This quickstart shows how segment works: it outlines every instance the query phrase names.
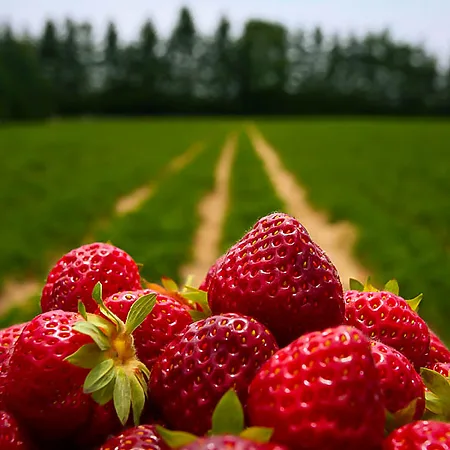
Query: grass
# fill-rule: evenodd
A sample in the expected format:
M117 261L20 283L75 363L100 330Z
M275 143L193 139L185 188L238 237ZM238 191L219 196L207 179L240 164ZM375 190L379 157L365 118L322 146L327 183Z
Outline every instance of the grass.
M218 126L212 127L208 121L163 121L153 120L83 121L51 122L44 125L27 125L0 128L0 206L3 212L0 224L0 285L7 276L45 276L51 261L70 249L79 245L99 218L108 220L119 197L128 193L144 183L157 177L162 168L174 157L187 149L194 141L207 138L215 133Z
M189 261L192 255L192 240L199 221L197 210L198 201L214 187L214 170L225 135L218 133L217 137L190 163L174 176L168 177L162 181L153 196L146 201L138 211L111 222L110 226L98 232L97 239L104 241L109 240L114 244L128 251L136 261L142 264L141 274L149 281L159 281L162 276L168 276L180 282L179 268L185 263Z
M450 342L450 330L447 325L450 314L450 155L445 144L450 138L450 123L427 120L404 121L384 120L286 120L273 122L261 121L259 125L265 136L279 151L284 161L308 189L310 200L314 205L329 212L332 220L349 220L357 226L359 235L356 251L357 257L374 273L376 281L383 282L394 277L399 280L401 292L405 297L412 297L421 292L425 293L420 313Z
M224 227L221 243L221 249L223 253L246 233L259 218L277 210L282 210L284 207L281 201L277 196L268 178L262 163L253 149L247 134L241 134L239 138L239 143L232 171L230 183L230 205Z

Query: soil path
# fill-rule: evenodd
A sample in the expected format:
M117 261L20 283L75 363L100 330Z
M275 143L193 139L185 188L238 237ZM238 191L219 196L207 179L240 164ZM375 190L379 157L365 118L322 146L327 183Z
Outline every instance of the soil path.
M154 182L148 183L138 188L132 192L120 198L115 205L115 214L119 216L123 216L139 209L142 204L151 197L157 186ZM203 150L205 144L202 142L196 142L188 148L185 152L171 160L163 172L164 176L178 172L196 157L199 152Z
M279 197L285 205L287 213L297 218L305 226L312 237L328 255L338 269L343 285L347 290L350 277L360 280L365 280L368 274L367 270L359 264L353 256L353 248L356 237L356 230L349 222L330 223L324 213L316 210L308 203L307 192L298 182L293 174L285 168L276 151L264 138L254 125L248 125L247 131L256 152L262 160L266 171Z
M215 185L212 191L205 196L198 205L198 213L200 217L200 223L195 234L193 244L193 253L191 262L187 264L180 269L181 276L185 279L190 275L193 276L193 285L198 285L202 281L208 270L218 257L220 252L220 241L229 200L229 194L230 176L234 157L237 145L237 134L234 133L229 135L222 150L215 172Z
M0 294L0 316L12 307L16 307L26 303L31 296L39 294L45 281L30 278L25 280L20 281L13 279L7 279ZM157 183L149 183L142 186L117 200L114 210L114 216L124 216L139 209L145 201L149 199L157 189ZM172 175L179 171L192 161L205 147L205 142L198 141L190 146L181 154L170 161L163 171L162 175L163 177ZM92 242L94 238L90 233L84 237L83 242ZM52 266L59 259L59 255L51 265Z

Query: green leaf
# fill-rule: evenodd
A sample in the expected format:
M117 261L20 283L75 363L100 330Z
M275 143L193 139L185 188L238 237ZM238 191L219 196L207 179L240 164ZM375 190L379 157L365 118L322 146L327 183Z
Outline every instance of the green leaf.
M201 320L202 320L208 317L209 316L202 311L190 310L189 309L189 314L191 318L194 322Z
M107 335L111 335L115 329L115 325L110 321L104 317L97 315L98 314L87 313L87 321L92 324L99 328Z
M138 378L134 375L132 375L129 380L130 381L131 395L131 402L133 413L133 418L135 426L139 425L140 418L145 404L146 396L144 392L143 388Z
M76 352L69 356L65 358L65 360L78 367L89 369L92 369L105 359L105 355L103 351L99 348L97 344L92 343L81 346Z
M167 277L162 277L161 280L163 286L167 291L172 292L178 292L179 289L175 281Z
M183 297L193 302L198 304L206 315L209 316L212 314L208 301L208 297L207 292L198 289L191 286L185 285L186 290L187 291L183 293Z
M113 399L113 394L115 383L115 378L111 378L113 379L105 386L101 389L92 393L92 397L98 404L103 405L104 405Z
M94 287L92 294L92 298L94 299L99 306L100 311L104 316L109 318L117 327L119 332L123 330L123 322L112 312L105 306L102 296L102 287L101 282L97 282L97 283Z
M423 298L423 294L422 293L410 300L405 300L413 311L418 312L419 306Z
M366 281L364 285L363 290L365 292L378 292L378 289L371 284L371 277L369 276Z
M84 304L80 299L78 302L78 311L81 316L86 320L87 320L87 315L86 308Z
M429 391L428 390L425 394L426 405L426 409L434 414L439 415L443 415L446 413L445 408L445 406L441 401L438 396L433 393Z
M185 432L181 431L172 431L165 428L159 425L156 425L156 430L163 440L169 447L174 449L185 446L197 440L198 437L190 433Z
M92 297L93 299L99 306L103 304L102 289L102 285L100 281L98 282L97 282L93 289L92 293Z
M112 359L108 358L99 364L91 370L86 378L84 385L84 393L89 394L94 392L104 387L114 378L115 374L114 367L114 363Z
M350 278L349 282L349 286L351 290L355 290L360 292L363 291L364 287L364 285L356 279Z
M139 360L137 366L141 373L143 373L147 379L150 378L150 373L149 369L141 362Z
M129 310L125 324L125 329L127 333L132 334L137 327L142 324L145 319L151 312L156 302L156 294L148 294L141 297L134 302Z
M386 421L385 428L390 432L404 425L413 421L416 410L418 398L416 398L409 403L406 407L393 413L386 411Z
M83 334L90 336L100 349L104 351L110 349L110 343L106 335L97 327L91 323L83 321L78 323L74 324L73 329Z
M129 416L131 403L131 390L130 381L124 370L122 368L118 368L116 375L116 378L113 395L114 404L116 412L121 423L124 426L127 421Z
M264 427L258 427L254 426L256 427L251 427L247 428L240 433L240 437L250 440L254 442L260 443L264 444L269 442L273 434L273 429Z
M426 387L432 392L436 395L442 399L446 398L450 399L450 385L448 379L439 373L429 369L425 368L420 368L420 374Z
M385 285L384 290L398 296L399 294L399 286L397 280L393 279L391 280L389 280Z
M244 414L242 406L235 390L229 389L222 397L216 406L212 416L212 429L211 431L213 435L224 434L238 435L244 430Z

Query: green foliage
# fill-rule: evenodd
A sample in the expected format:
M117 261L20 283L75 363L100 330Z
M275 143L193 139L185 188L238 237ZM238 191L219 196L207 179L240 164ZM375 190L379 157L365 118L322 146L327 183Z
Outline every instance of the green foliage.
M0 222L0 286L4 277L34 275L44 281L50 265L65 252L79 245L93 240L93 232L104 222L108 222L114 218L114 210L117 200L137 188L158 178L169 161L186 150L195 141L215 132L208 122L164 121L87 121L55 122L40 126L17 126L0 129L0 206L4 213ZM108 238L115 240L116 233L107 233ZM174 197L173 203L178 204L179 200ZM181 218L181 230L185 219ZM184 186L185 191L191 188Z
M127 250L137 262L143 264L141 273L147 280L158 282L165 275L180 281L178 270L183 264L189 261L192 251L192 240L199 221L197 209L198 203L206 193L212 190L214 182L214 170L225 135L221 130L215 128L216 136L208 146L201 152L191 162L175 175L162 179L153 195L135 212L111 222L108 226L99 229L96 238L104 241L109 239L116 245Z
M387 280L394 278L398 280L403 298L412 298L423 291L424 297L419 313L450 341L450 330L447 325L450 314L450 277L450 190L449 155L443 142L450 140L450 125L446 122L419 120L410 121L378 120L288 120L281 122L260 122L260 128L268 139L279 151L287 167L296 174L309 191L309 199L317 207L329 212L332 220L349 220L357 226L359 235L355 252L364 265L373 272L375 285L381 285Z
M277 196L267 176L262 162L258 157L252 147L247 135L243 133L240 135L239 142L231 175L229 205L223 233L221 247L223 253L232 245L243 236L248 229L261 217L276 211L283 210L283 205L281 201Z

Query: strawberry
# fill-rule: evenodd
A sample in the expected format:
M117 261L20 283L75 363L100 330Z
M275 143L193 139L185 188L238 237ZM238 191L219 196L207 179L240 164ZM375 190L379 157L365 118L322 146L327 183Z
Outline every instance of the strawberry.
M430 348L428 360L428 364L441 363L450 363L450 351L434 332L430 330Z
M0 331L0 409L4 403L4 394L7 371L8 371L10 356L15 343L22 332L27 323L20 324L16 324L9 327Z
M0 366L9 353L10 349L11 349L22 332L27 323L23 323L19 324L15 324L11 326L0 331Z
M177 336L192 321L187 308L169 296L147 289L136 291L126 291L114 294L105 300L106 307L124 321L131 307L138 298L144 295L155 293L156 297L156 303L151 313L135 331L133 334L134 338L134 342L139 360L145 364L151 370L155 360L160 354L163 348Z
M203 291L208 292L211 282L211 281L215 275L217 269L225 259L225 255L221 255L210 268L207 273L204 279L201 283L198 289Z
M171 427L201 435L206 433L211 425L211 414L220 398L231 387L235 388L242 402L246 403L248 385L259 367L278 350L274 337L265 327L254 319L237 314L230 313L211 317L191 324L167 346L153 367L150 382L150 394L155 403L160 407L164 418Z
M322 450L356 450L379 447L383 438L385 417L379 378L368 340L361 331L349 326L341 326L321 331L308 333L277 352L261 369L250 384L248 404L248 411L251 425L274 428L273 441L295 449Z
M386 290L379 291L367 282L362 292L353 289L345 292L344 296L345 302L345 319L346 323L359 329L372 339L380 341L404 354L413 364L417 370L427 364L430 342L430 335L428 327L424 320L411 308L410 304L417 304L421 296L408 302L398 295L398 285L394 288L394 292Z
M27 433L10 413L4 411L0 411L0 449L5 450L31 450L34 448Z
M284 346L304 333L342 324L344 319L344 307L342 286L336 269L322 249L315 243L301 223L294 218L282 213L274 213L259 220L243 238L231 247L219 264L209 286L209 303L213 314L234 312L253 317L263 323L271 330L280 346Z
M101 450L159 450L164 450L169 448L157 433L154 425L141 425L127 429L119 435L109 439L98 449Z
M244 413L243 407L235 391L231 389L222 396L217 404L212 414L211 421L212 429L208 431L208 435L199 437L189 433L169 430L159 425L155 426L157 431L169 448L173 448L189 450L199 450L203 449L214 450L225 450L229 449L248 450L288 450L285 447L277 444L268 443L272 436L273 430L268 428L260 427L255 427L245 428Z
M51 270L49 274L41 295L41 306L43 312L59 309L66 311L76 312L78 308L78 301L82 300L88 312L93 312L97 309L97 305L91 297L91 293L97 282L101 282L106 297L123 290L135 290L141 288L139 270L137 265L127 253L113 245L101 243L92 243L72 250L61 258Z
M383 395L385 408L391 415L392 425L402 424L422 418L425 408L425 387L420 376L415 370L408 359L404 355L392 348L377 341L370 341L371 349L374 361L378 371Z
M202 437L191 443L180 447L180 450L233 450L287 450L287 448L278 444L268 443L260 443L245 439L238 436L228 435L216 435L218 436Z
M434 363L436 364L429 365L428 368L434 371L439 373L445 377L449 377L450 373L450 363Z
M383 450L450 450L450 424L436 421L417 421L405 425L392 432L385 440Z
M101 298L101 284L97 284L92 296L100 306L102 315L87 314L80 301L80 313L57 310L40 314L25 326L12 351L6 379L6 404L15 417L34 433L37 438L46 442L63 440L82 441L85 447L101 442L109 434L116 431L117 427L127 422L131 405L136 422L144 406L146 392L144 388L146 382L144 376L149 376L148 369L137 359L131 333L138 327L155 302L155 295L142 296L132 307L125 324L106 308ZM114 396L114 407L109 403Z

